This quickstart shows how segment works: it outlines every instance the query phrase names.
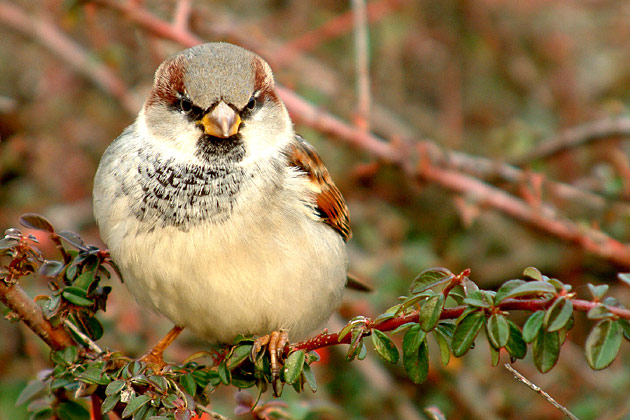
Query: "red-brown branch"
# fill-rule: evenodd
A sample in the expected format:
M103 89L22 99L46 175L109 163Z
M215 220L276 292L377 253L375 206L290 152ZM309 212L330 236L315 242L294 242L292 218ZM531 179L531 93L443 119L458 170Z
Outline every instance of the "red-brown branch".
M53 350L59 350L76 344L69 334L62 326L54 327L44 317L41 308L16 284L11 284L7 285L4 281L0 280L0 301L19 317L19 319L47 344Z
M338 333L329 334L323 333L303 342L292 344L290 351L297 350L311 351L322 348L339 344L349 344L351 340L351 334L346 334L340 341ZM506 299L497 306L502 310L521 310L533 312L539 310L545 310L553 303L553 299L548 300L538 299ZM376 329L384 332L393 330L404 324L412 322L417 323L419 318L418 311L409 314L386 320L377 324L368 322L365 328L372 329ZM441 314L440 319L455 319L459 317L467 307L465 305L453 308L445 308ZM572 300L574 310L587 312L601 303L583 300L576 299ZM622 308L607 306L606 308L617 317L630 320L630 310Z

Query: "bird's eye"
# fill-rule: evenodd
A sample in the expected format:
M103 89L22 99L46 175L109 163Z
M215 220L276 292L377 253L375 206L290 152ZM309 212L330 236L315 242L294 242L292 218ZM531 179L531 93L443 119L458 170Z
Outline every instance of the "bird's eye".
M179 107L182 112L187 114L191 112L193 108L193 105L191 100L186 97L182 96L180 99Z
M250 111L254 109L256 105L256 97L254 96L252 96L246 105L246 109Z

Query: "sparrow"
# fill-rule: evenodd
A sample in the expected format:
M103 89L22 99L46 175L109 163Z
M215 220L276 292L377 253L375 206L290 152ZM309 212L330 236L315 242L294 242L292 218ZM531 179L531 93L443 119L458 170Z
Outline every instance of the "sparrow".
M232 343L237 335L257 335L253 352L267 344L277 373L277 360L288 339L302 340L325 322L340 303L347 278L346 242L351 235L347 205L315 149L295 132L287 110L275 91L273 74L267 62L253 52L228 43L206 43L182 51L164 61L157 69L151 89L136 120L104 152L94 179L93 201L94 215L101 235L128 288L138 302L172 321L175 326L143 359L163 366L162 352L184 328L210 343Z

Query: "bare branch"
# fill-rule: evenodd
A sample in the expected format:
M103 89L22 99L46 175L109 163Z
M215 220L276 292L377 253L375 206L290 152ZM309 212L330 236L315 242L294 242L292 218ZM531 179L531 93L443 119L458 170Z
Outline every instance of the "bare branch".
M535 160L548 158L568 149L579 147L593 141L618 137L630 137L630 118L626 117L619 117L615 118L607 118L590 122L565 130L554 136L541 142L539 146L524 156L514 161L514 165L523 166Z
M546 392L542 389L526 378L519 372L507 363L503 366L508 370L514 375L517 380L521 382L540 395L551 404L572 420L580 420L565 407L560 404L552 397Z
M370 123L371 94L370 91L369 66L368 26L367 15L365 0L352 0L353 17L354 27L355 54L357 87L357 105L355 119L355 124L365 131L369 131Z
M191 0L178 0L175 12L174 14L173 25L177 30L183 32L187 31L191 10Z

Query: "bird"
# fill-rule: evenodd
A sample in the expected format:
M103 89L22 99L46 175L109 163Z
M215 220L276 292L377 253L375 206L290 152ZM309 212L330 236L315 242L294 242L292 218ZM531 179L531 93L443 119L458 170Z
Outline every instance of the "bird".
M166 59L156 70L153 85L135 121L110 144L102 156L94 179L93 210L100 233L130 292L141 305L168 318L175 326L141 360L163 368L163 351L185 328L209 343L229 344L239 335L255 335L253 354L268 345L273 374L277 376L278 362L289 339L301 341L323 324L340 304L347 280L348 260L346 243L352 236L347 205L316 150L294 130L288 111L277 93L270 65L255 53L230 43L212 42L190 47Z

